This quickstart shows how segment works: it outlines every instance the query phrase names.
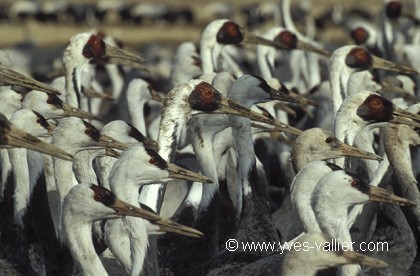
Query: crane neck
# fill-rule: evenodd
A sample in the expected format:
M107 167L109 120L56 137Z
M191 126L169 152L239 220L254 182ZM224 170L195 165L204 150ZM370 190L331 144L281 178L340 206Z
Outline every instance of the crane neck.
M215 70L213 62L213 47L212 47L206 43L201 43L200 46L201 48L200 53L201 59L202 73L205 74L209 73L213 73Z
M29 170L27 159L27 149L15 148L8 151L10 160L12 166L13 178L15 184L14 197L14 214L15 222L22 227L25 225L23 219L30 201L31 195L30 183Z
M320 179L328 173L331 172L331 168L326 165L324 161L314 161L303 167L295 177L292 182L291 187L290 193L291 199L293 205L297 211L307 233L308 232L321 232L313 210L311 206L311 197L314 190Z
M82 85L81 83L82 79L82 75L83 69L86 66L69 66L69 68L66 68L65 80L66 98L66 102L71 105L75 107L80 107L82 89Z
M329 71L329 76L331 96L333 107L333 113L336 114L344 100L348 94L348 84L350 77L353 71L345 65L343 65L343 61L339 60L332 59L330 64Z
M80 183L84 182L91 183L98 185L97 177L92 164L93 160L101 154L105 154L105 149L97 149L93 150L86 150L80 151L75 154L75 160L73 164L74 173L77 181Z
M71 253L75 261L79 267L82 271L83 275L89 276L104 275L109 275L103 266L103 265L94 248L92 240L92 222L84 222L83 220L79 220L76 216L65 216L63 223L64 231L67 243L69 247Z

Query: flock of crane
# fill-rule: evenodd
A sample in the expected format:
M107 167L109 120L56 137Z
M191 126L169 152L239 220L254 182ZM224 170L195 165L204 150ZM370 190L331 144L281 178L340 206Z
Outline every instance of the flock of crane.
M171 71L169 79L157 79L148 69L148 59L120 46L114 38L96 29L73 35L62 53L62 75L47 84L20 73L7 51L0 51L0 148L1 171L0 194L0 275L109 275L102 261L105 255L113 257L122 274L139 275L329 275L419 275L420 271L420 194L418 184L420 153L415 147L420 144L420 109L418 85L420 68L420 1L404 2L385 0L377 22L367 20L357 13L350 15L340 23L357 45L332 46L328 41L316 41L314 21L309 18L303 35L291 18L290 0L283 0L272 6L279 22L265 31L247 30L231 19L215 19L203 29L198 46L191 42L182 42L168 62ZM326 244L334 240L340 245L334 250L326 247L304 250L290 246L297 243ZM387 243L386 250L361 250L367 242ZM272 249L243 247L251 242L275 245ZM151 80L170 90L157 92L147 80ZM233 250L227 242L234 240L238 245ZM284 245L290 249L280 254L278 249Z

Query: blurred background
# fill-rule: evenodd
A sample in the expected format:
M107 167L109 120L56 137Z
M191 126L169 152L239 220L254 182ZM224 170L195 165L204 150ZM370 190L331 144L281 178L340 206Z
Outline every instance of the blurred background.
M204 26L212 20L218 18L230 18L251 29L264 30L264 25L271 26L275 23L277 16L273 7L279 5L278 1L241 0L217 1L179 1L175 0L155 1L140 1L128 0L124 1L108 0L98 1L90 0L84 1L80 0L60 1L48 0L26 1L0 0L0 47L10 47L20 43L32 42L38 47L45 47L65 45L72 35L94 28L98 28L132 46L138 46L148 43L167 43L176 45L183 41L190 41L197 42ZM341 20L349 13L357 13L368 18L377 18L385 1L380 0L366 1L332 0L292 0L292 15L300 28L304 28L306 15L310 14L315 19L318 30L317 35L319 40L333 41L342 44L348 41L349 37L342 28L337 28ZM402 1L411 5L413 1Z

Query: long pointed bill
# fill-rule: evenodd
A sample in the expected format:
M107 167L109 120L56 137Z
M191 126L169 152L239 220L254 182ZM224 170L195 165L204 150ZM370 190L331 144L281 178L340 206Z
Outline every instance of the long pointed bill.
M320 48L316 46L298 39L297 42L296 48L302 50L311 52L319 54L324 56L329 57L331 56L331 53L324 49Z
M167 219L162 218L161 220L153 221L152 223L159 226L160 230L164 232L171 232L190 237L194 237L199 238L204 236L205 235L201 232L193 228L182 225Z
M377 57L376 56L372 56L372 68L381 69L398 72L405 74L410 74L419 75L419 72L412 68L407 66L395 64L394 62Z
M260 129L261 130L256 133L271 132L285 132L296 135L300 135L302 132L302 131L289 125L285 124L282 123L278 121L274 121L275 125L274 124L274 128L272 128L255 123L251 123L251 125L252 127Z
M115 99L110 95L105 93L100 93L92 89L84 89L83 92L84 95L89 98L97 98L105 100L108 100L111 101Z
M88 112L84 111L81 110L66 103L63 103L64 116L72 116L84 119L94 120L101 121L101 119L100 119L94 115Z
M48 143L44 142L37 138L15 127L9 123L8 128L7 126L2 129L1 144L8 145L14 147L20 147L35 151L56 157L64 160L73 161L73 156L57 147Z
M377 93L382 94L385 92L392 93L393 96L394 94L394 97L400 97L412 102L412 103L416 103L416 98L408 92L404 90L404 89L386 82L382 82L381 85L382 85L382 89Z
M348 156L361 158L366 159L375 160L379 160L377 161L383 160L383 158L373 153L368 152L355 147L349 145L344 143L341 143L340 148L341 152L341 156L337 156L337 157Z
M283 103L276 103L274 107L277 109L279 109L293 116L294 117L298 116L297 115L296 111L291 108L285 104Z
M223 113L236 115L248 118L251 120L268 124L273 126L278 131L282 131L298 135L302 132L301 130L294 128L288 125L272 119L268 117L253 111L223 96L220 102L221 106L218 110L218 112Z
M110 63L126 66L142 71L146 71L149 72L149 70L143 65L145 61L144 58L141 57L135 54L116 47L111 46L107 44L105 44L105 56L106 60Z
M372 267L381 268L389 267L389 265L385 262L381 260L375 258L369 257L365 255L348 250L349 251L343 251L341 255L343 257L346 259L346 263L353 264L358 264Z
M169 178L181 179L198 182L207 183L213 183L213 181L207 177L204 176L194 172L188 170L171 163L167 163L168 167L166 169L169 173Z
M318 103L306 97L292 91L289 93L290 97L294 98L295 102L297 102L301 104L307 105L318 106Z
M105 151L105 155L111 157L117 158L118 159L121 155L121 153L115 150L110 148L106 148Z
M143 144L146 149L150 149L156 151L157 153L158 149L158 145L157 141L154 140L150 138L146 137L145 138L143 142Z
M128 145L120 142L106 135L102 135L101 133L101 136L99 138L99 146L101 146L105 148L111 148L115 149L124 150L128 149L130 147Z
M297 100L293 97L290 95L286 94L286 93L279 90L278 90L271 88L270 93L269 91L272 100L276 100L288 102L293 103L297 103Z
M367 193L369 196L369 200L373 202L379 202L393 204L403 206L413 206L417 205L413 202L404 198L400 197L397 196L385 189L369 185L369 190Z
M146 209L136 207L121 200L117 198L114 203L109 206L116 211L116 215L121 216L129 216L142 218L148 220L152 223L159 226L161 231L167 232L171 232L176 233L187 236L194 237L202 237L203 233L199 231L194 229L171 221L167 219L164 219L155 213Z
M45 84L41 82L35 80L6 67L0 63L0 85L7 86L12 85L16 85L31 89L32 90L36 90L57 95L61 95L61 92L56 89Z
M242 30L244 37L243 41L244 43L253 44L265 45L266 46L273 47L279 49L283 49L282 45L274 41L263 38L264 37L257 36L250 32L243 30Z
M396 107L394 107L393 114L396 116L402 117L414 120L420 122L420 115L418 114L413 113Z
M397 117L393 119L389 122L392 123L399 124L403 124L415 127L420 128L420 123L401 117Z
M275 120L269 118L263 115L253 111L235 102L223 97L221 100L221 108L219 108L219 112L223 113L236 115L249 118L254 121L265 123L269 125L273 125L277 131L283 131L299 135L302 131L299 130Z
M151 211L140 208L125 202L117 198L116 198L115 202L111 205L109 206L116 211L116 215L121 216L126 216L139 217L147 220L151 220L153 221L162 219L161 218L161 217L155 213L151 212Z
M152 89L151 88L150 92L152 99L158 102L163 103L164 99L158 92Z

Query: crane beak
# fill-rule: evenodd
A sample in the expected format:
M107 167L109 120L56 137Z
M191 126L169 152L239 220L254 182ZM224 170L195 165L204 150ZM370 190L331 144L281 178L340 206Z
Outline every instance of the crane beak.
M290 133L299 135L302 131L292 127L286 124L284 124L278 121L267 117L263 115L253 111L225 97L222 97L220 102L221 106L218 111L222 113L230 114L239 116L246 117L254 121L265 123L274 126L275 131L282 131Z
M289 93L290 97L291 97L295 99L295 102L305 105L319 106L318 105L318 103L306 97L292 91Z
M199 238L204 236L205 235L201 232L193 228L188 227L177 223L167 219L162 218L159 220L150 222L152 223L158 226L159 226L159 230L165 232L170 232L179 234L184 236L193 237Z
M116 198L115 202L108 207L110 207L116 211L116 215L121 216L126 216L139 217L148 220L159 220L160 216L155 213L135 206L125 202L117 198Z
M207 183L213 183L213 181L207 177L204 176L200 174L190 171L171 163L166 164L168 165L166 169L169 173L169 177L172 178L177 179L181 179L198 182Z
M291 116L296 117L297 114L296 111L291 108L285 104L283 103L276 103L274 106L275 108L283 111L287 113L288 114L293 115Z
M105 44L105 56L104 58L108 61L106 62L125 66L133 68L142 71L150 72L149 71L144 65L145 59L135 54L119 48L111 46L112 45Z
M379 202L393 204L403 206L413 206L417 205L413 202L404 198L400 197L397 196L385 189L374 186L369 185L369 190L367 193L369 196L369 200L373 202Z
M404 99L413 103L416 103L416 99L415 96L412 95L403 89L397 86L392 86L394 85L384 82L382 82L381 85L382 85L382 89L379 91L377 92L383 95L385 93L392 93L393 97L400 97Z
M394 106L393 115L398 116L396 119L408 118L409 119L416 120L414 121L420 122L420 115L418 114L412 113L408 111L395 107ZM408 120L407 119L404 123L409 124L410 122L412 123L416 123ZM418 128L418 124L416 125L410 124L413 126L417 126ZM390 121L394 122L393 120Z
M157 141L154 140L145 136L145 141L144 139L143 144L146 149L150 149L156 151L157 153L158 149L158 145Z
M11 69L7 68L7 67L0 63L0 85L3 86L16 85L24 87L30 89L58 95L61 95L61 92L56 89L34 79L28 77Z
M150 91L151 98L156 101L162 103L163 103L164 99L158 92L152 89Z
M236 115L249 118L249 119L260 122L266 123L271 125L273 124L273 120L263 115L253 111L227 98L222 96L221 103L220 101L221 107L217 110L221 113Z
M73 161L73 156L57 147L48 143L42 141L36 137L29 134L15 127L9 123L8 125L4 126L1 131L0 143L4 145L15 147L19 147L24 148L42 153L56 157L64 160Z
M98 99L113 101L114 99L111 95L104 93L100 93L94 90L89 88L90 89L84 89L83 92L84 95L89 98L100 98Z
M275 122L274 128L269 127L265 126L255 123L251 123L251 126L260 130L259 131L255 133L272 132L285 132L296 135L300 135L302 132L302 131L289 125L281 123L282 122L276 121Z
M271 40L266 39L262 37L255 35L252 33L243 29L241 30L244 36L243 43L252 44L264 45L266 46L273 47L278 49L282 49L283 47L279 44Z
M269 92L271 97L269 97L273 100L283 101L293 103L297 103L298 101L293 97L288 94L289 93L288 89L283 86L282 85L281 90L278 90L271 88L270 92Z
M353 251L347 250L349 251L342 251L342 252L341 256L345 258L347 264L358 264L372 267L381 268L389 267L389 265L385 262L381 260L363 255L364 254L357 253Z
M381 69L398 72L405 74L408 74L419 75L419 72L412 68L407 66L395 64L394 62L380 58L376 56L372 56L372 68Z
M129 148L129 146L128 145L118 141L106 135L101 134L101 135L99 138L99 146L101 146L105 148L111 148L121 150L125 150Z
M149 221L154 225L158 225L161 231L177 233L185 236L194 237L204 237L203 233L197 230L171 221L172 220L165 219L161 217L155 213L146 209L136 207L121 200L117 198L113 204L109 206L116 211L116 215L121 216L128 216L137 217L145 219Z
M119 152L111 148L106 148L105 151L105 156L113 157L118 159L121 155Z
M72 116L77 117L82 119L86 119L93 120L101 121L101 119L100 119L94 115L88 112L84 111L81 110L66 103L63 103L63 107L62 108L64 111L64 116L68 117Z
M328 51L324 49L320 48L316 46L298 39L297 42L296 49L307 51L319 54L326 57L330 57L331 55L332 54Z
M349 145L344 143L341 143L340 147L341 151L341 156L337 156L337 157L348 156L356 157L366 159L372 160L376 160L380 161L384 159L383 158L373 153L368 152L355 147Z

